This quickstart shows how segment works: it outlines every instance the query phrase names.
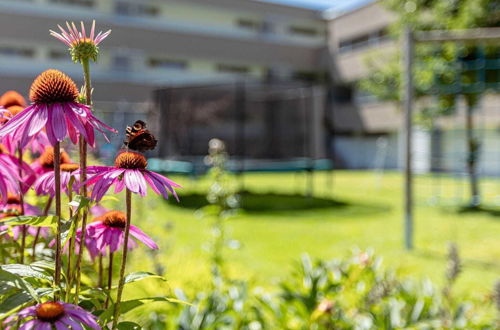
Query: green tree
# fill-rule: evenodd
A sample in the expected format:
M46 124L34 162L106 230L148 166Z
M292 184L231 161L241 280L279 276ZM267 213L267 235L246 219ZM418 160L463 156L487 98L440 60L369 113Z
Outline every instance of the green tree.
M482 94L487 90L483 88L471 88L478 85L479 78L476 70L463 69L463 63L477 58L477 47L473 45L447 42L439 44L423 44L418 46L415 51L416 63L414 69L415 94L417 98L427 95L432 88L437 93L436 100L432 106L422 107L417 115L421 122L433 126L433 119L440 116L452 114L456 111L457 96L462 96L466 107L465 127L467 152L466 165L469 178L471 195L470 206L479 206L480 198L477 175L477 167L480 142L474 133L473 113L478 104ZM396 39L404 26L408 26L417 31L428 30L450 30L500 26L500 2L496 0L386 0L382 3L397 15L397 20L390 29ZM381 100L397 102L401 100L401 69L399 58L401 54L394 54L393 59L381 61L374 56L367 60L371 73L360 82L360 88L376 96Z

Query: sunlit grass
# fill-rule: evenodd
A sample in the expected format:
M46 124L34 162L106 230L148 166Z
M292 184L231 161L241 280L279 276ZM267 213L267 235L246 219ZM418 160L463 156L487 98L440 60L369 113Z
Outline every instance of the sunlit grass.
M444 280L447 246L450 241L457 241L465 263L464 272L457 282L457 290L480 299L490 291L495 280L500 277L500 219L495 212L457 212L461 202L465 203L466 191L465 180L458 181L451 178L435 180L428 176L418 178L416 184L415 250L409 253L403 249L402 182L399 173L387 173L382 176L369 172L337 171L332 182L327 173L318 173L315 177L315 197L332 198L343 203L341 207L334 205L330 207L242 213L227 223L229 236L241 242L241 248L227 252L227 262L231 277L248 280L272 290L273 285L291 271L294 262L304 252L318 258L330 258L346 256L352 248L372 248L383 257L385 266L397 269L401 274L421 278L428 277L440 283ZM172 288L180 287L187 292L205 288L209 281L208 256L203 246L210 236L207 222L196 217L194 209L174 206L151 195L138 205L139 210L134 222L156 239L161 247L156 260L166 269L165 274ZM304 194L306 181L304 174L247 174L244 180L245 190L258 193ZM154 269L154 264L143 247L133 252L129 270ZM500 195L500 183L494 179L485 180L482 188L488 199L490 211L495 209L494 203ZM175 178L184 186L181 195L204 191L208 183L204 180L196 181L185 178ZM148 282L134 285L135 290L128 290L128 296L143 296L142 290L159 295L157 283ZM267 203L273 204L272 196L267 198ZM439 200L442 205L434 205Z

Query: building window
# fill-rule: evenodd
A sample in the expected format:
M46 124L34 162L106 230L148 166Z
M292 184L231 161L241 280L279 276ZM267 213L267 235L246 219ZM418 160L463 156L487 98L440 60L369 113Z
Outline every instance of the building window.
M248 73L250 72L250 68L246 66L237 65L227 64L217 64L216 69L218 70L216 71L227 73L236 73L243 74Z
M62 4L75 5L85 7L93 7L94 5L94 0L50 0L50 2L55 3Z
M255 20L243 18L241 18L236 21L236 25L240 28L248 30L256 31L257 32L262 30L263 24L260 22Z
M337 103L341 104L350 103L353 101L353 90L352 86L348 85L338 85L333 88L332 93L333 91L333 100Z
M159 15L160 11L159 7L153 6L155 5L136 3L126 2L121 1L115 3L115 13L120 15L129 16L143 16L154 17Z
M114 55L112 62L112 66L114 70L123 71L130 71L131 69L132 64L130 59L128 56L120 55L116 55L115 57Z
M26 47L10 46L0 46L0 55L7 56L20 57L29 58L33 58L35 54L35 53L34 49Z
M292 34L304 36L309 37L314 37L319 35L319 31L315 28L314 27L298 26L290 26L289 30Z
M66 50L50 50L48 55L50 59L57 60L65 60L69 61L71 59L70 56L69 52Z
M326 78L326 73L324 72L312 71L295 71L293 74L293 79L296 80L313 83L319 83L324 82Z
M188 65L187 61L183 60L174 59L154 58L150 58L148 62L149 67L168 69L175 70L186 70L188 66Z
M374 46L379 44L389 39L389 36L387 28L383 28L370 33L356 36L352 38L341 40L339 44L339 52L347 52L353 50L365 48L370 46Z

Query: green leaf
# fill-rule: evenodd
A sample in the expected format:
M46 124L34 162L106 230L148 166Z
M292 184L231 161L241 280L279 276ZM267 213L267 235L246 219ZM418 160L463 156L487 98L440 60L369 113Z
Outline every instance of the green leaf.
M167 281L164 277L148 272L144 272L140 271L142 272L136 272L126 275L124 282L126 284L138 281L149 278L153 278L162 280L163 281Z
M124 321L126 322L122 322L117 325L117 329L122 330L133 330L142 329L142 327L136 323L128 321Z
M61 225L61 246L65 246L65 245L70 238L75 234L74 227L75 221L72 221L76 218L74 216L72 219L67 221L63 221Z
M53 281L53 276L51 275L51 271L53 268L49 270L48 268L44 267L40 264L35 263L30 265L18 264L9 264L0 266L1 269L8 272L19 276L23 278L33 278L45 280L49 281Z
M120 312L122 315L131 311L146 304L154 302L180 303L190 305L186 302L184 302L174 298L162 297L146 297L148 298L134 299L135 300L122 301L120 305ZM100 313L99 318L105 323L109 322L112 319L115 306L115 304L113 304L101 314Z
M0 291L2 291L3 298L0 307L0 316L25 303L33 300L40 301L39 296L32 286L20 276L16 274L0 268Z
M118 202L120 201L117 197L109 195L104 195L106 196L102 197L101 202L107 201L108 200Z
M18 308L27 303L34 301L35 299L31 294L25 291L12 290L10 295L3 295L3 300L0 304L0 319L5 318ZM36 293L39 297L47 295L52 293L54 291L50 288L37 288Z
M70 203L69 201L69 205L77 208L76 212L74 213L76 214L83 208L87 207L90 203L90 199L81 195L76 195Z
M57 216L18 216L16 217L12 217L0 220L1 223L5 225L27 225L45 227L50 227L57 228Z

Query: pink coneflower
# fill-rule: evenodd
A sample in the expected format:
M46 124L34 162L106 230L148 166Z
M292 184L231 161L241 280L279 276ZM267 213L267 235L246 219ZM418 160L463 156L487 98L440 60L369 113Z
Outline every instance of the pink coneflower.
M98 203L90 207L90 212L94 217L98 217L103 215L109 211L111 211L110 210Z
M109 211L103 215L95 218L93 222L86 226L86 235L85 244L91 256L94 258L100 254L102 255L106 255L108 250L112 253L118 250L123 245L125 232L126 220L126 216L124 212L118 211ZM151 249L158 249L158 245L148 236L136 226L130 225L130 234L132 237L129 237L128 248L131 249L137 247L137 243L131 238L133 237L144 244ZM81 237L78 233L76 237ZM79 228L79 233L82 231Z
M145 197L148 184L157 194L161 194L164 198L168 198L168 191L178 199L174 188L182 187L169 179L161 175L151 171L146 170L147 160L142 154L130 151L126 151L119 154L116 158L114 167L98 166L89 166L88 171L90 177L87 181L87 184L94 184L91 197L94 201L99 201L113 184L117 193L121 191L126 187L132 192Z
M37 77L30 88L30 98L33 103L6 123L0 129L0 138L11 135L14 140L18 142L20 147L24 148L30 140L45 128L50 143L54 145L69 136L73 144L77 143L79 134L83 135L86 140L91 146L95 146L94 128L103 133L107 130L117 132L96 118L89 107L76 101L79 93L75 83L66 75L60 71L51 69L44 72Z
M50 146L45 148L43 152L40 155L31 165L32 170L38 175L41 175L49 172L53 172L54 168L54 148ZM73 164L73 162L68 154L64 150L60 150L60 165L67 164Z
M14 157L4 145L0 142L0 176L4 175L12 177L7 180L9 184L7 185L11 192L18 192L20 188L18 183L20 180L22 188L23 193L27 192L33 183L36 177L34 172L29 164L23 161L20 165L18 158ZM16 182L14 187L13 182ZM2 201L5 203L5 200Z
M19 175L18 167L15 162L17 160L8 154L2 153L2 148L0 144L0 202L7 203L8 193L11 192L19 193L19 180L23 180Z
M24 215L31 215L36 216L41 215L41 210L37 207L27 203L23 203L23 208L21 208L21 201L19 195L13 194L8 194L8 198L6 204L0 207L0 219L17 216ZM28 226L26 231L29 235L34 236L40 235L45 238L47 238L49 233L49 228L45 227ZM11 228L12 234L12 239L17 240L22 233L24 226L20 225L18 226L14 226ZM9 226L4 225L0 226L0 230L7 230ZM24 213L22 212L24 208Z
M0 96L0 106L7 108L14 106L26 107L26 101L24 97L19 93L17 91L11 90L6 92Z
M102 329L97 322L97 318L91 313L78 306L62 302L46 302L22 309L18 313L7 318L4 324L7 325L7 329L15 328L21 330L28 330L35 329L40 330L63 329L82 329L86 327L93 329ZM19 321L19 328L16 327Z
M98 45L111 33L111 29L103 33L102 31L95 35L95 21L93 21L89 37L87 36L83 22L81 22L81 31L78 30L73 22L70 24L66 21L67 30L65 30L59 25L60 33L50 30L50 34L70 47L69 48L73 61L80 62L84 59L92 58L96 62L98 53Z
M72 177L73 179L72 191L77 191L77 187L79 183L80 179L80 174L76 171L79 169L79 165L74 163L64 163L60 165L61 172L60 175L61 190L68 194L68 187ZM45 173L38 177L34 184L34 188L37 195L49 195L54 198L55 194L55 174L54 170Z
M11 90L4 93L0 98L0 108L5 108L0 111L1 115L0 119L0 123L4 124L14 116L21 112L26 108L27 104L25 99L22 95L15 91ZM43 151L43 148L49 144L49 142L45 132L41 131L32 141L28 146L35 153ZM18 145L18 141L13 140L10 136L6 136L6 137L2 139L2 143L12 155L17 151Z

